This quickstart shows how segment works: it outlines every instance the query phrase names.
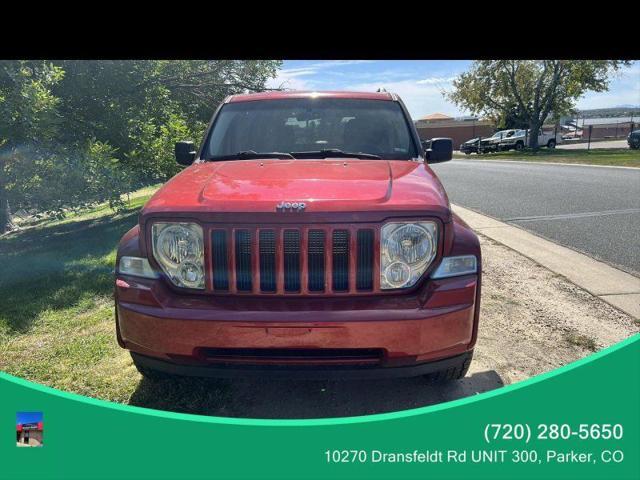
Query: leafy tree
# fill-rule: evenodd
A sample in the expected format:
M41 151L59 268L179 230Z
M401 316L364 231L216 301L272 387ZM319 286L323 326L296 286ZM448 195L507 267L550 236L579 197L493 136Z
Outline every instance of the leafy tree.
M178 140L200 138L214 110L226 96L247 91L264 91L266 81L275 75L281 62L264 60L250 61L223 60L167 61L135 60L85 61L67 60L54 63L66 72L65 81L55 86L52 92L60 98L59 112L73 126L65 131L64 143L68 144L92 138L116 147L118 161L132 172L132 180L138 185L155 181L164 181L179 171L173 159L173 143Z
M517 106L512 106L512 107L503 112L500 112L498 118L494 119L497 127L500 129L525 129L529 127L528 121L524 114L519 109Z
M474 62L469 71L462 73L453 82L454 91L445 94L451 101L475 114L484 114L495 118L504 117L515 111L528 123L530 130L530 146L536 149L540 129L551 112L559 115L568 112L575 104L576 100L588 91L602 92L607 90L611 74L631 62L625 61L605 60L483 60Z
M24 208L37 212L52 212L63 216L65 210L82 207L90 203L108 201L114 209L122 208L122 194L149 183L167 180L179 170L172 155L175 141L200 138L213 111L228 94L264 90L266 81L275 75L281 62L264 60L248 61L220 60L175 61L147 60L124 61L120 60L86 61L63 60L59 61L0 61L0 234L10 228L10 209Z
M281 62L258 60L249 61L229 60L200 60L196 61L162 61L157 63L155 74L148 79L147 84L155 84L166 88L170 93L173 100L180 104L180 110L186 113L188 118L204 122L208 122L214 109L226 96L247 91L260 91L265 90L265 84L268 79L275 77Z
M32 172L30 168L52 143L60 123L57 113L58 99L50 93L51 87L62 80L64 73L61 69L43 61L20 61L12 62L2 61L0 65L0 233L5 232L11 225L9 195L11 186L24 174L21 189L28 190ZM34 156L25 161L23 153L28 149Z

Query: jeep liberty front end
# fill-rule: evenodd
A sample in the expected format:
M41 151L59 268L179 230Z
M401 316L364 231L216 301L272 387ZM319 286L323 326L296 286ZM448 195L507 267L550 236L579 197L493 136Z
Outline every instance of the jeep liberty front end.
M426 153L406 109L398 97L391 93L313 92L272 92L230 96L217 110L197 152L190 141L176 144L177 162L189 166L165 184L143 207L137 224L120 241L116 263L116 328L119 345L129 350L141 374L153 378L168 374L203 376L272 375L286 377L318 378L335 377L362 378L427 375L440 381L464 377L469 366L477 336L480 299L481 259L478 237L451 210L445 190L427 163L451 159L450 139L433 139Z

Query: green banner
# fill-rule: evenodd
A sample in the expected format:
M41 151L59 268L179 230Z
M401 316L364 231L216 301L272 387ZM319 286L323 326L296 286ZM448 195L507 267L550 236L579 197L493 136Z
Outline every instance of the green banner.
M152 478L396 478L640 478L640 334L558 370L500 389L440 405L387 414L335 419L307 420L265 420L237 419L170 413L106 402L63 392L0 373L0 479L41 478ZM43 445L38 448L18 448L16 444L16 412L35 412L43 413Z

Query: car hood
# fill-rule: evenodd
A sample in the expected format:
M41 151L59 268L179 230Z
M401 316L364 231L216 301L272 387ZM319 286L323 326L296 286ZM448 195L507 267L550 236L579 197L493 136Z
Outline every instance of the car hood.
M479 138L475 138L468 140L463 143L468 144L473 144L478 142L479 140Z
M143 216L179 213L224 213L235 212L258 213L274 213L279 202L306 202L305 213L383 210L404 211L425 210L442 217L448 217L450 213L448 199L442 185L429 167L423 162L391 160L329 159L312 160L271 159L210 162L199 162L185 169L168 182L149 200L142 212Z

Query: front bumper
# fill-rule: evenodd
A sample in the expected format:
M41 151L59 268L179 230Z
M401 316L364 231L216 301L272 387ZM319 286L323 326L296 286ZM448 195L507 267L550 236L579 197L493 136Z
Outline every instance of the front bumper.
M137 365L156 371L172 375L223 378L250 377L285 379L318 380L335 379L375 379L398 378L420 376L455 367L471 361L473 351L452 357L436 361L413 365L381 368L364 366L294 366L266 365L262 366L250 365L222 365L193 365L176 363L142 355L132 352L132 356Z
M160 280L148 280L119 276L116 283L116 318L119 344L153 369L181 372L196 371L185 375L223 376L222 371L234 375L244 375L266 368L284 376L295 375L295 370L341 371L354 370L365 375L384 376L418 375L447 367L436 363L473 351L477 333L480 281L478 274L461 277L429 281L414 293L395 296L302 298L284 297L216 297L175 294ZM210 349L350 349L375 349L382 352L378 361L366 365L331 363L310 361L302 365L283 365L267 360L259 365L247 365L247 361L229 362L213 361L201 352Z

